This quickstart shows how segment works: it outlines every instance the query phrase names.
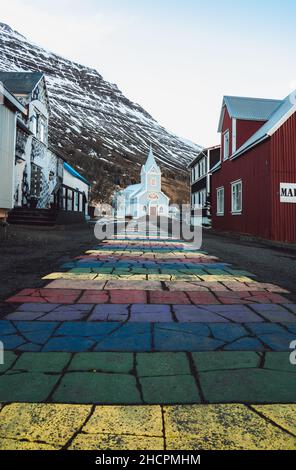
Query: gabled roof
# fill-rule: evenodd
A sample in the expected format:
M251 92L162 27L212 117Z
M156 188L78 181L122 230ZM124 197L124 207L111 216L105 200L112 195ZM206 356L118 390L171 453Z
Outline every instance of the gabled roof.
M135 184L127 186L124 190L125 191L132 192L136 192L143 186L140 183L139 184Z
M24 115L28 114L27 113L26 109L8 89L4 86L0 86L0 95L3 94L4 98L9 102L10 106L12 106L15 111L19 111L20 112Z
M237 157L254 146L258 144L275 133L284 123L296 110L296 104L294 99L293 101L294 93L286 97L272 114L267 122L254 134L230 157L233 158Z
M207 152L210 151L211 151L222 148L221 147L221 145L214 145L216 146L207 147L201 150L197 155L187 166L189 169L193 167L201 158L206 157L207 157Z
M64 169L70 173L71 175L80 180L89 186L90 186L90 183L81 175L72 167L68 164L69 163L64 162Z
M12 93L17 94L24 94L26 95L31 93L35 88L42 78L44 74L41 72L0 72L0 80Z
M231 118L239 119L243 120L262 121L267 121L278 107L281 105L282 101L273 99L250 98L246 97L224 96L222 106L219 123L218 133L222 131L222 126L226 107Z

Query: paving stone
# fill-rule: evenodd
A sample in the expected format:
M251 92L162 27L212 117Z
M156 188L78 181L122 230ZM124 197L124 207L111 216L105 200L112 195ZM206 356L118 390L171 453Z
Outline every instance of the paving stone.
M17 335L8 335L6 336L1 334L0 337L0 341L3 343L4 347L4 351L7 350L13 350L17 348L19 346L25 343L26 343L25 339Z
M135 351L133 352L150 351L151 349L151 328L149 324L145 323L131 323L127 324L124 324L110 335L99 341L96 346L94 350L97 351Z
M192 305L174 305L173 308L175 314L178 321L182 323L189 322L203 323L207 323L216 322L214 323L223 322L228 322L228 320L221 317L201 307L196 306Z
M189 299L184 292L178 292L158 291L152 291L148 294L150 294L150 303L153 304L190 304L190 300Z
M102 352L93 352L89 353L79 353L75 354L67 370L90 371L112 372L117 373L130 373L133 368L133 354L129 353L122 353L124 352L116 353L110 352L106 353Z
M208 292L187 292L188 295L192 303L196 305L198 305L219 304L219 302L215 296L212 293Z
M147 303L147 295L146 291L136 291L131 289L131 292L127 291L117 290L110 291L110 295L111 303L116 304L132 304L141 303L139 304Z
M245 337L236 340L231 343L226 345L224 348L225 351L262 351L266 349L262 343L257 338L249 337Z
M150 451L164 450L164 439L161 437L136 436L130 435L104 434L78 434L71 443L69 450L104 450L123 451L132 450L147 451L152 450Z
M138 353L136 358L137 370L137 375L141 377L157 376L186 375L191 374L188 359L185 353L169 353L163 352L161 353Z
M207 325L190 323L191 324L181 324L175 323L177 324L156 325L154 327L154 347L156 351L201 351L214 350L224 345L224 342L219 340L208 338L209 332Z
M218 352L193 352L192 357L198 372L217 370L245 369L254 368L259 366L260 359L260 355L255 352L239 352L241 351L233 352L228 352L220 351Z
M103 337L109 334L116 329L116 325L109 323L105 322L92 324L85 322L64 322L55 332L55 336L67 336L88 337L101 336Z
M6 406L1 412L0 431L0 435L13 439L24 439L30 441L30 445L34 446L34 442L45 442L60 447L64 446L77 431L81 428L91 411L91 406L85 406L64 404L60 405L47 403L45 404L14 403Z
M296 322L296 315L293 314L288 311L283 307L279 305L274 305L270 304L272 305L254 305L253 307L256 312L260 313L263 317L269 321L276 322Z
M295 335L287 333L285 334L276 333L274 334L265 334L259 335L259 339L264 343L267 344L268 347L274 351L289 351L291 342L296 340L295 339Z
M62 372L68 363L70 359L70 354L65 353L61 352L41 353L30 353L24 352L19 358L15 364L12 370L22 370L32 372Z
M16 346L16 351L23 352L23 351L28 352L37 352L41 351L42 347L42 345L34 343L27 342L22 344L17 347Z
M49 313L42 317L42 321L74 321L83 320L89 313L94 306L90 304L75 304L73 305L64 305L57 307L54 311Z
M77 302L78 304L82 303L82 304L86 303L97 304L104 304L108 302L109 301L109 297L108 292L104 291L86 290L78 300Z
M296 422L295 418L296 414L296 405L291 404L287 405L283 404L273 404L271 405L253 405L252 408L263 415L268 419L275 423L282 428L286 430L295 436L296 436Z
M282 325L286 327L289 331L290 332L296 334L296 326L295 324L287 323L283 323Z
M134 436L154 436L162 437L163 433L162 428L162 414L160 406L96 406L94 412L89 420L83 428L83 433L94 434L133 435Z
M20 311L16 311L16 312L9 314L5 317L6 320L15 321L13 320L19 321L17 320L27 321L31 321L39 319L47 315L46 313L36 312L30 312ZM46 304L39 304L42 305L48 305Z
M89 321L127 321L129 313L128 312L128 304L121 304L117 305L113 304L108 304L106 305L97 305L89 318Z
M163 322L168 322L173 321L172 315L169 306L167 305L135 304L137 305L132 305L131 309L131 313L130 322L152 322L156 323Z
M264 368L267 369L285 371L292 372L296 373L296 366L291 364L290 359L290 357L291 351L289 352L266 352L265 355Z
M119 280L116 280L112 281L108 281L105 288L112 291L113 290L126 290L131 291L152 290L161 290L162 286L160 281L132 280L127 281Z
M17 331L16 329L10 321L2 320L0 322L0 335L12 335L16 333L17 333Z
M17 355L13 352L4 350L3 360L3 364L0 363L0 373L2 373L9 369L16 360L17 359Z
M269 323L263 323L257 324L249 323L251 324L247 324L248 329L250 329L253 333L258 335L265 334L273 334L273 333L277 334L285 333L286 331L283 327L277 324Z
M41 345L45 343L50 337L59 323L35 322L23 321L14 322L23 337L29 342L33 342L32 343Z
M96 274L88 273L81 273L61 272L56 272L45 276L41 279L46 280L74 280L93 280L97 277ZM69 288L73 288L70 285Z
M283 305L285 307L289 309L294 313L296 314L296 304L293 304L292 303Z
M186 403L200 403L201 399L200 400L199 392L194 379L191 375L174 375L176 376L140 377L141 386L145 403L154 404L163 404Z
M23 451L28 450L32 451L37 450L41 451L50 450L59 450L61 446L55 446L38 442L28 442L23 440L19 440L2 438L0 436L0 450L17 451Z
M217 339L221 340L225 342L231 342L248 334L246 330L242 325L230 324L212 324L209 326L210 328L213 336Z
M132 375L116 374L110 374L90 372L72 372L64 375L58 387L53 396L54 402L105 404L133 404L141 403L141 398L137 386L136 379Z
M90 280L73 279L71 280L59 279L49 283L46 287L49 289L61 290L64 289L72 289L77 291L86 290L99 290L97 291L103 290L106 283L106 281ZM84 302L87 303L93 303L91 302ZM59 303L65 303L64 301ZM74 303L73 301L68 303Z
M0 377L0 402L31 402L35 403L45 401L51 392L58 380L59 376L55 375L49 375L41 373L14 373L10 371ZM1 420L2 418L2 411L1 413Z
M263 322L264 320L256 314L245 305L214 305L212 306L208 306L207 309L220 315L227 319L238 323L257 322Z
M47 288L41 289L25 289L21 291L16 295L6 300L6 302L15 303L40 303L63 304L72 304L76 301L80 294L80 292L74 289L60 288L56 289L53 285L49 290L48 285Z
M243 369L241 370L227 370L221 371L201 372L199 375L201 386L207 401L211 403L244 402L242 403L290 403L295 401L296 375L288 372L257 369Z
M48 313L61 306L59 305L61 304L52 304L54 303L46 304L40 304L32 303L28 302L19 306L16 311L19 312L33 312L42 313L40 314Z
M80 337L74 337L66 336L64 337L53 337L43 346L42 351L47 352L55 351L68 352L82 352L91 350L94 346L96 342L95 339L91 339Z
M223 405L219 404L218 405L164 406L164 421L166 432L166 446L167 450L223 450L294 450L296 446L296 438L288 434L243 405L237 404Z

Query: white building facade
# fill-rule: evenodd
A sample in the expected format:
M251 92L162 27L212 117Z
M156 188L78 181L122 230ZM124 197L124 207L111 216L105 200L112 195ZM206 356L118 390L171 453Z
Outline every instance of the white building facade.
M152 216L168 216L169 212L169 197L161 191L161 171L155 160L152 149L151 147L150 149L146 163L142 166L141 173L141 182L138 184L131 185L123 190L116 193L114 199L114 203L115 215L118 217L123 217L127 216L136 218L143 217L147 215Z
M7 218L7 211L13 209L9 214L9 223L16 223L16 219L22 218L20 211L33 210L54 210L72 212L80 212L87 216L90 183L67 163L64 156L49 147L48 138L50 108L45 77L42 72L0 72L0 98L3 103L0 108L0 155L6 157L0 159L0 184L2 173L3 181L0 185L0 208L6 209L1 218Z

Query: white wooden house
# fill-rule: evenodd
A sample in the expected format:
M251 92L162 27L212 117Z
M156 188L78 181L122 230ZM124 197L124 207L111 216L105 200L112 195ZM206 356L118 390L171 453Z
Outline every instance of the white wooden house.
M78 198L77 190L82 184L83 177L72 168L71 182L68 176L71 167L66 165L64 156L50 148L48 144L48 135L50 108L45 77L42 72L0 72L0 80L20 104L25 113L18 112L14 126L15 130L15 158L13 200L14 211L10 214L9 219L11 223L25 220L24 215L26 210L45 210L54 209L62 211L87 213L87 206L89 185L87 180ZM28 220L34 218L31 212ZM67 203L63 202L67 197Z
M8 210L11 210L14 206L14 191L15 169L15 156L16 134L16 128L17 112L24 116L26 113L26 108L0 83L0 219L6 219Z

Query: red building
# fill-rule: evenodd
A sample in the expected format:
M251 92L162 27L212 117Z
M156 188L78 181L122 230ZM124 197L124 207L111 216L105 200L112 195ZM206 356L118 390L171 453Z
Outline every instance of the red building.
M219 125L219 131L221 135L221 160L212 171L212 214L213 228L216 230L249 234L260 238L283 242L296 243L296 100L292 95L283 100L273 100L233 97L225 96L223 101Z

